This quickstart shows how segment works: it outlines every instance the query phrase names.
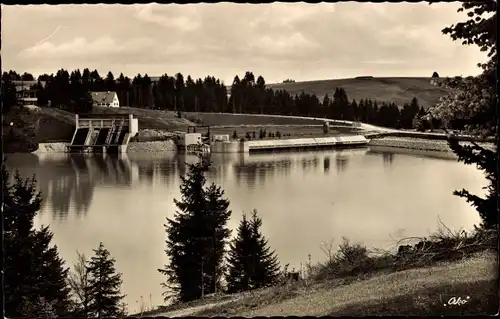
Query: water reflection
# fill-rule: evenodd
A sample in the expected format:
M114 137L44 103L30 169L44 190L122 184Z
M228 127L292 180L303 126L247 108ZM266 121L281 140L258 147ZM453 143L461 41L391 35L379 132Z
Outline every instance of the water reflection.
M330 166L330 158L329 156L325 156L323 160L323 169L325 174L327 174L329 172Z
M52 212L54 219L65 219L70 212L78 217L85 215L93 199L95 187L125 187L130 188L138 176L137 171L133 169L129 159L126 155L88 154L54 154L50 155L16 154L10 154L7 159L7 165L13 173L14 167L18 169L23 177L36 176L37 186L43 197L42 209L46 207Z
M199 160L196 156L191 155L167 153L114 154L58 154L44 155L22 154L10 154L7 163L7 167L17 167L25 178L35 175L38 182L38 186L44 198L44 203L52 213L54 218L63 219L67 218L69 211L79 217L84 216L88 210L93 198L95 189L99 187L120 187L129 188L135 183L150 185L157 183L173 186L178 178L186 174L187 168L186 163L194 163ZM276 175L283 176L289 175L293 168L301 170L303 174L317 171L320 161L323 161L323 169L326 174L330 167L330 156L323 154L310 153L289 154L211 154L210 159L214 164L207 173L207 179L222 184L231 174L238 186L243 179L249 189L264 185L269 178L274 179ZM366 152L366 149L333 152L338 172L342 172L347 168L348 158L354 154Z
M383 161L384 165L389 166L391 166L393 163L394 154L385 152L382 153Z
M335 160L336 160L336 164L337 172L341 173L347 169L348 161L349 160L348 155L343 153L344 152L340 152L340 153L336 155Z
M289 158L278 157L272 154L268 154L264 155L252 155L242 158L237 159L238 161L232 164L234 175L238 184L243 178L247 183L248 189L253 189L257 186L265 184L267 178L273 178L278 174L281 176L289 174L292 167L292 160Z
M395 155L406 155L414 157L424 158L428 159L431 158L447 160L456 160L457 156L450 152L434 151L417 150L400 148L391 147L375 146L370 146L366 154L369 155L379 156L385 154L388 158L390 154L392 159ZM393 160L387 158L388 162Z

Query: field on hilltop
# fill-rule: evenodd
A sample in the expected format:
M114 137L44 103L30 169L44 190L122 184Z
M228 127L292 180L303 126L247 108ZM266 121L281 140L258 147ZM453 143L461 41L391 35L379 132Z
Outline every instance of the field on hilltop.
M285 90L294 95L302 92L309 93L314 93L321 101L327 93L331 98L335 92L335 88L340 87L344 88L350 100L354 99L359 102L362 99L368 99L395 103L401 107L404 103L409 103L414 96L419 100L420 105L426 109L438 102L440 97L444 96L447 92L445 89L435 86L430 83L431 78L424 77L402 78L404 77L375 78L357 78L326 80L299 82L272 84L265 85L274 90Z

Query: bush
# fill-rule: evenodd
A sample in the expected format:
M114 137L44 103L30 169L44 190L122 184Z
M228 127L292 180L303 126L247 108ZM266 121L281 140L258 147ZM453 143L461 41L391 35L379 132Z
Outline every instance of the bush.
M239 138L238 137L236 130L234 130L232 134L232 138L235 139Z
M326 261L313 266L309 266L309 275L313 280L320 281L336 278L347 278L364 274L370 274L382 271L395 271L426 266L442 261L453 261L483 251L488 251L498 252L498 230L487 230L477 227L470 233L463 231L454 232L441 223L442 227L434 234L427 238L418 238L418 242L412 245L399 245L405 240L415 240L415 238L406 238L399 241L398 246L398 252L381 250L377 251L369 251L362 243L351 244L345 237L335 253L331 242L327 245L322 245L322 250L326 256Z
M256 133L254 130L252 133L252 139L256 139Z
M279 138L281 138L281 134L280 131L277 131L276 133L276 137Z
M195 116L188 116L187 119L192 122L198 124L203 124L203 120L199 117Z
M248 141L249 140L251 139L251 136L249 132L246 132L245 137Z

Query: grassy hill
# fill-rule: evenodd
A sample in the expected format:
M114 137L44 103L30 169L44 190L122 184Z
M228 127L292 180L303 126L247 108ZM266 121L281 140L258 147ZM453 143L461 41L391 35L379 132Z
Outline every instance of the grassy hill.
M54 108L22 107L24 108L16 107L4 116L2 123L4 134L4 152L30 152L36 149L36 143L61 142L67 142L71 141L75 127L75 114L66 111ZM132 114L139 119L139 128L142 130L184 130L188 125L196 125L187 119L178 119L173 112L166 112L155 110L149 110L125 107L117 108L109 108L95 107L92 113L119 114Z
M406 78L400 77L392 77L390 78L358 78L329 80L311 81L290 83L268 84L267 87L277 90L285 90L294 95L302 92L309 93L313 93L318 96L321 102L326 93L332 98L336 87L343 87L348 95L349 100L355 99L357 101L365 98L380 101L393 102L401 106L406 102L410 102L413 97L417 98L422 106L426 109L438 102L439 98L445 95L447 91L445 89L434 86L430 83L431 78L423 77Z

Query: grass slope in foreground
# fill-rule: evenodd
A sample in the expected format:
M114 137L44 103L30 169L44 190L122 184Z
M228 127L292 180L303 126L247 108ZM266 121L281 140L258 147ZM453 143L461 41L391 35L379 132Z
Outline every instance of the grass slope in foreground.
M437 103L440 97L444 96L447 92L445 89L435 86L430 83L431 78L423 77L379 77L372 78L361 78L339 79L273 84L267 84L266 86L274 90L286 90L293 95L303 93L314 93L321 101L327 93L331 99L335 92L335 88L340 87L344 88L350 101L354 99L359 102L362 99L368 99L387 102L393 102L400 106L405 103L409 103L413 97L417 98L420 104L425 109Z
M435 315L494 314L498 309L497 256L491 252L482 252L461 260L441 263L428 267L411 269L390 273L382 273L365 277L355 277L312 283L307 286L297 284L291 287L274 287L240 294L226 300L220 300L210 303L200 302L186 307L162 313L156 312L155 315L172 317L189 316L241 316L245 317L266 316L326 316L403 315ZM468 301L461 305L449 305L448 301L453 297Z

